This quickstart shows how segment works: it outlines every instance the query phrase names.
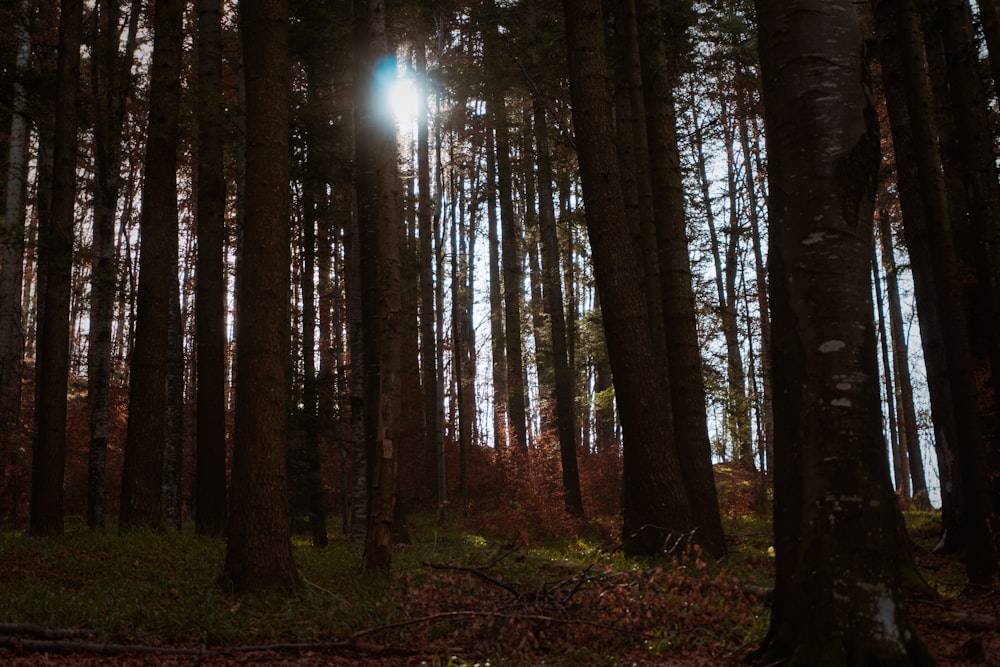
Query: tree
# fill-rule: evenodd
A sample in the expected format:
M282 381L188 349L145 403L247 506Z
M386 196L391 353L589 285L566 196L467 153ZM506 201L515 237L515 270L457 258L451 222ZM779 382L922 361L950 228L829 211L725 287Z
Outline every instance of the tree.
M130 379L129 414L124 456L119 526L122 530L137 527L159 527L161 523L163 467L166 429L168 350L171 292L170 282L177 282L177 199L176 170L179 139L180 87L183 12L185 4L182 0L157 0L154 11L154 39L150 78L150 107L140 226L141 243L136 327Z
M900 547L882 430L870 278L875 183L878 165L878 127L865 77L861 32L851 2L757 0L770 186L770 253L774 388L776 585L770 629L762 650L762 663L786 662L792 665L930 665L934 663L910 626L900 595Z
M287 0L244 0L240 7L240 32L245 70L246 106L246 214L242 228L241 269L237 289L237 365L234 445L230 511L224 577L238 592L297 587L301 582L293 559L288 512L285 453L288 380L290 250L289 191L289 73L288 32L289 16Z
M612 102L608 86L608 71L604 47L604 25L600 0L565 0L564 9L574 125L590 242L623 434L623 536L629 549L637 553L660 554L666 545L691 534L697 543L696 525L680 473L669 417L670 407L661 380L665 360L652 341L644 292L637 288L642 282L636 246L630 237L621 233L627 224L614 136Z
M226 519L225 331L226 278L224 271L225 204L226 188L224 173L223 129L221 0L198 0L198 47L197 120L198 128L196 209L197 213L196 328L197 367L196 418L195 524L197 532L210 535L222 534Z
M91 409L88 466L88 525L92 528L103 528L105 519L105 472L108 440L109 386L112 364L112 332L117 281L116 230L117 208L121 186L121 147L127 95L131 88L131 70L136 47L140 7L138 2L133 2L128 17L128 33L121 53L119 25L121 12L118 1L103 0L95 7L98 18L92 49L95 55L91 72L93 95L98 111L94 119L94 213L88 360L88 393Z
M922 237L926 238L932 282L940 317L942 339L954 420L959 475L951 477L952 486L959 485L960 503L958 518L967 551L966 567L973 584L992 585L997 572L998 536L990 524L996 521L987 473L987 436L978 408L968 314L963 302L956 242L957 233L952 224L953 191L945 184L942 154L934 121L934 104L915 5L908 1L892 4L880 1L874 5L880 32L890 23L898 26L898 46L912 152L919 191L901 190L905 232L909 242L922 252ZM901 108L890 106L890 125L897 122ZM901 149L896 158L902 169L909 152ZM907 145L896 133L893 127L894 142L898 147ZM920 213L913 215L913 204L920 205Z
M541 259L546 307L550 322L554 365L556 422L559 438L566 511L572 514L582 515L584 510L578 470L573 378L573 374L568 362L566 325L559 266L559 258L552 188L552 168L549 150L548 123L544 106L540 97L535 95L533 102L535 135L538 155L539 222L540 232Z
M20 422L24 350L22 284L24 275L25 235L25 208L27 188L27 166L29 125L27 115L27 93L20 80L14 80L10 130L6 164L4 214L0 219L0 469L9 480L13 471L15 452L20 439L26 436ZM24 23L28 17L22 17L16 22L17 50L15 65L15 76L23 76L27 69L31 46L29 35Z
M72 275L77 145L77 102L79 94L80 52L82 29L82 2L78 0L63 0L60 5L54 145L51 203L51 216L46 229L40 230L38 270L40 312L38 324L35 401L35 438L32 451L32 468L30 533L41 536L62 533L69 350L69 321Z
M398 196L396 129L392 113L384 101L387 84L395 78L396 61L388 53L385 7L381 0L354 0L355 22L355 97L357 217L360 239L362 310L362 330L364 349L365 432L368 492L367 526L363 563L365 571L388 573L391 562L392 532L395 515L397 476L397 459L399 447L401 344L401 294L400 261L401 221Z
M708 436L704 380L695 309L691 268L686 239L686 220L673 94L676 76L668 47L678 50L676 44L666 44L664 16L660 0L639 0L636 4L650 170L654 203L654 216L661 283L662 309L667 335L667 363L673 419L674 438L689 500L700 528L699 541L711 554L722 555L726 549L711 462L711 448ZM681 15L669 23L673 30L693 8L689 2L671 4L671 9Z

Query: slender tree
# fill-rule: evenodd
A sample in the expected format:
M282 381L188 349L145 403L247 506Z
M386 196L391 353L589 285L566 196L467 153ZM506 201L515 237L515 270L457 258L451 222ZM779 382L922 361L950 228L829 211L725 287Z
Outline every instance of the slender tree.
M178 234L176 168L179 137L180 87L183 12L185 4L182 0L157 0L154 7L154 40L150 79L150 110L140 226L141 241L135 341L131 367L128 422L124 458L119 523L120 529L161 526L162 494L167 401L168 341L171 283L177 281L177 240Z
M402 231L396 153L396 128L391 109L385 103L386 88L396 75L396 64L388 49L385 6L381 0L354 0L355 22L355 74L356 184L360 238L362 309L365 372L364 377L368 495L367 526L363 563L365 571L388 573L391 562L392 531L394 522L397 490L397 464L400 441L401 302L400 265L400 247Z
M658 28L664 24L660 0L639 0L636 4L646 120L650 159L650 175L653 186L657 248L662 285L663 313L667 335L667 362L673 418L674 437L688 495L700 530L699 543L712 554L725 553L725 543L711 461L711 446L708 438L705 391L686 232L686 222L674 104L675 64L670 62L668 46L664 32ZM682 16L692 10L689 1L670 6Z
M623 433L623 536L630 551L655 555L679 539L698 532L679 467L669 419L670 410L659 371L666 362L651 339L645 296L637 287L642 281L637 247L629 236L621 234L627 223L614 136L612 102L608 86L609 75L604 47L604 24L600 0L565 0L564 9L573 114L591 249Z
M899 577L901 548L895 524L896 512L883 441L870 281L874 194L878 164L878 127L868 88L858 20L851 2L757 0L769 171L770 213L769 240L774 347L776 589L769 632L764 642L762 664L819 665L933 665L933 661L911 627L901 600Z
M285 461L287 374L289 335L290 235L289 206L289 71L288 32L289 16L287 0L244 0L240 7L240 26L246 93L246 212L241 235L241 271L237 285L237 366L234 446L230 508L224 578L238 592L299 586L300 580L292 554Z
M67 410L67 392L70 343L69 324L72 275L77 145L77 102L79 94L80 50L82 35L82 2L78 0L62 0L60 8L51 205L51 217L46 228L40 230L38 268L40 310L37 339L35 403L35 438L32 451L32 469L30 533L41 536L62 533Z
M222 534L226 519L225 328L225 307L226 279L224 267L225 211L226 185L224 172L223 125L221 0L198 0L198 79L196 91L198 103L196 109L198 129L196 204L197 218L196 313L196 416L195 524L197 532L209 535Z
M24 341L22 307L22 285L24 277L25 243L25 211L26 207L29 124L27 116L27 93L19 77L24 75L28 68L31 44L26 25L27 16L19 16L15 26L17 42L9 140L7 146L6 173L2 174L5 184L4 214L0 221L0 469L5 470L6 486L15 497L18 491L12 479L18 442L27 435L20 423L22 389Z

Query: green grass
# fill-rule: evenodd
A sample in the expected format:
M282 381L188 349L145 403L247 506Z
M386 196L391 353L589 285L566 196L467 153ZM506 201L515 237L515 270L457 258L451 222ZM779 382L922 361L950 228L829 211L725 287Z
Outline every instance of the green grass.
M480 620L462 617L373 635L372 641L428 647L428 665L523 664L524 652L539 651L546 664L595 664L593 651L604 652L609 642L620 643L620 651L647 655L680 650L700 650L702 646L753 644L766 631L766 609L762 603L747 602L722 587L702 590L690 582L702 579L721 581L770 567L764 537L738 540L725 560L703 563L691 553L661 564L623 557L593 537L553 538L530 544L510 544L471 530L457 522L442 528L429 516L410 516L412 544L394 552L392 578L361 574L361 545L334 534L327 549L316 549L297 536L292 545L305 585L297 593L238 596L226 593L218 581L226 551L223 540L198 537L192 530L140 531L119 535L113 527L100 534L75 525L61 537L40 539L17 532L0 532L0 622L30 623L51 628L86 628L100 642L185 647L214 647L284 643L341 641L360 630L437 614L479 609L486 612ZM512 637L523 637L526 629L545 634L545 641L514 648ZM585 619L581 624L551 625L536 619L550 617ZM454 659L445 647L465 646L470 654ZM558 658L545 654L547 642L559 642ZM491 616L492 612L524 614L537 620ZM749 518L743 532L757 534L760 527ZM493 581L475 576L470 569L479 569ZM430 563L451 565L452 569L428 567ZM768 585L758 577L749 583Z

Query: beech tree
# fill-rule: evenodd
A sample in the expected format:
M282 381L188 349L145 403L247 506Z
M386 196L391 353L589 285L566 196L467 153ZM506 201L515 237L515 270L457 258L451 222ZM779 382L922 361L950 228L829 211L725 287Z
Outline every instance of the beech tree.
M882 429L870 277L874 197L879 156L878 130L862 55L862 36L852 2L757 0L769 171L771 301L773 320L776 584L770 628L762 650L762 664L819 665L933 665L907 618L900 591L900 544L895 522L897 510L890 481Z

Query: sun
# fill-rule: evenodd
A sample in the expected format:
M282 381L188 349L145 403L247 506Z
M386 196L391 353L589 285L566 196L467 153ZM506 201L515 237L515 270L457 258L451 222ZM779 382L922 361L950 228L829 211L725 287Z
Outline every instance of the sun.
M398 65L395 57L388 57L376 67L377 105L382 109L378 114L388 122L394 122L401 132L411 132L416 121L420 100L418 83L408 68Z
M410 129L416 121L418 113L419 97L417 82L409 74L404 73L394 78L390 84L388 92L388 101L396 121L401 129Z

